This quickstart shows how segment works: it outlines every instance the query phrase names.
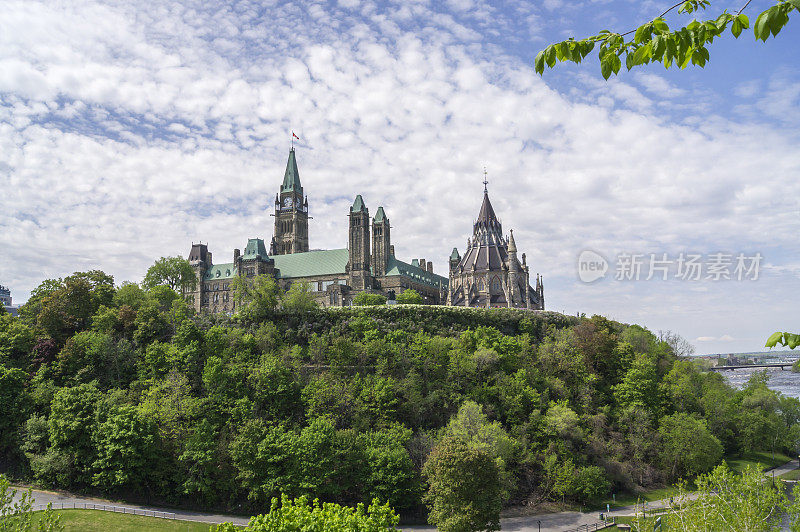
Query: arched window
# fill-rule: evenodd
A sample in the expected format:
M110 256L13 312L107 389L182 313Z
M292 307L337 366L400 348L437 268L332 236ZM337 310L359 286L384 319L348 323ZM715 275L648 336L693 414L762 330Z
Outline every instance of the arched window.
M494 277L491 284L491 290L496 293L499 293L501 290L501 285L500 281L498 277Z
M478 289L479 291L483 291L484 289L484 284L482 279L481 278L478 282Z

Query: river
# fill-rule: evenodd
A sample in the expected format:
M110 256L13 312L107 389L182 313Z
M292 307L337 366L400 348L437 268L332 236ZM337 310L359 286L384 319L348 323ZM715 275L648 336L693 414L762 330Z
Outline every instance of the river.
M769 376L768 387L781 393L786 396L800 398L800 373L794 373L788 369L782 370L778 368L765 368ZM741 390L755 371L764 371L764 368L756 368L752 369L740 369L721 372L731 385Z

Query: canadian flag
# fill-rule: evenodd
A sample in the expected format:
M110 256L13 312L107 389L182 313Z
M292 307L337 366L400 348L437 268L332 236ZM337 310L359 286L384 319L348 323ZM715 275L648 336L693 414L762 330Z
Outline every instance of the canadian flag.
M300 140L300 139L294 132L293 130L292 133L292 137L296 139Z

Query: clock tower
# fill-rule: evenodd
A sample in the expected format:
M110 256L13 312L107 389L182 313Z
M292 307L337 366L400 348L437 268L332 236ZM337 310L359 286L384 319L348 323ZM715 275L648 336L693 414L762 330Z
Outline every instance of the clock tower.
M290 151L283 182L275 199L275 222L274 235L270 249L270 255L279 255L297 253L309 251L308 226L308 204L301 185L293 146Z

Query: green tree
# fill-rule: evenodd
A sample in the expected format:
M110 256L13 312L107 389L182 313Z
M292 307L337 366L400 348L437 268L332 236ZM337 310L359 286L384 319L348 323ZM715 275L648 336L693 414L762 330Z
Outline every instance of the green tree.
M549 45L535 56L535 71L541 75L546 67L552 67L559 61L571 61L579 64L598 44L601 73L605 79L619 72L624 61L627 69L653 62L663 64L666 69L674 65L682 69L691 64L703 67L709 59L708 46L728 31L737 39L745 29L750 27L750 20L743 11L751 4L748 0L735 14L724 11L714 19L701 21L695 20L678 29L670 29L664 17L675 8L680 13L689 14L707 9L711 4L711 0L688 0L674 5L654 19L632 30L622 33L604 30L593 36L577 40L573 38ZM800 0L778 0L776 4L759 14L753 26L754 39L765 41L771 36L777 36L789 21L789 14L800 9Z
M231 284L238 314L247 319L254 320L263 319L277 308L279 301L279 289L273 277L267 274L263 274L250 278L235 276Z
M293 531L338 532L342 531L355 532L384 532L395 531L399 518L388 504L381 505L377 498L367 507L360 503L354 508L345 507L332 503L321 503L315 499L310 505L306 496L292 500L283 494L279 503L277 498L272 499L271 508L269 514L254 516L244 530L251 532L284 532ZM211 529L217 532L234 532L241 529L227 523Z
M156 467L154 456L156 452L154 423L152 419L142 416L134 406L126 405L114 409L103 422L99 424L93 434L93 439L97 454L97 458L93 464L92 484L105 490L128 488L141 492L145 489L149 469Z
M681 412L660 419L659 433L661 437L660 455L664 464L668 469L672 478L677 478L683 475L694 475L708 471L719 462L722 456L723 448L720 442L708 429L704 420L685 413Z
M51 449L69 460L69 470L60 473L61 478L67 477L69 481L88 482L92 464L95 458L95 449L92 439L92 433L97 406L100 399L100 393L95 385L91 383L61 389L56 393L51 406L51 410L48 420Z
M160 285L169 286L173 291L180 292L184 297L187 293L196 290L197 278L193 269L187 260L180 257L176 256L174 257L162 257L155 262L148 270L142 282L142 289L149 290Z
M636 358L620 384L614 386L614 397L622 409L631 407L644 409L654 419L658 418L661 411L663 403L659 377L655 361L651 355L641 355Z
M428 521L444 532L472 532L482 530L500 530L500 512L502 508L503 500L500 475L496 461L486 449L471 447L461 440L451 437L445 437L434 449L426 461L422 473L429 486L424 498L430 510Z
M15 368L7 368L0 364L0 448L4 455L17 446L18 432L21 425L25 420L25 415L28 409L25 391L29 376L22 370Z
M385 305L387 300L386 297L379 294L374 294L366 292L361 292L353 298L352 303L355 306L374 306Z
M404 291L397 295L396 300L398 304L405 305L418 304L423 304L423 299L421 295L415 290L411 289L405 289Z
M293 282L281 299L281 306L287 310L297 312L307 312L316 309L318 306L314 297L311 285L307 282Z
M753 531L765 532L781 530L782 510L787 509L793 522L797 522L797 504L789 504L782 487L771 482L766 482L760 469L754 466L748 466L742 474L734 473L724 464L717 467L711 472L696 479L697 491L693 493L686 493L682 486L679 493L673 500L674 511L663 517L662 522L664 530L679 530L689 532L719 531L724 532ZM645 526L638 530L648 530Z

